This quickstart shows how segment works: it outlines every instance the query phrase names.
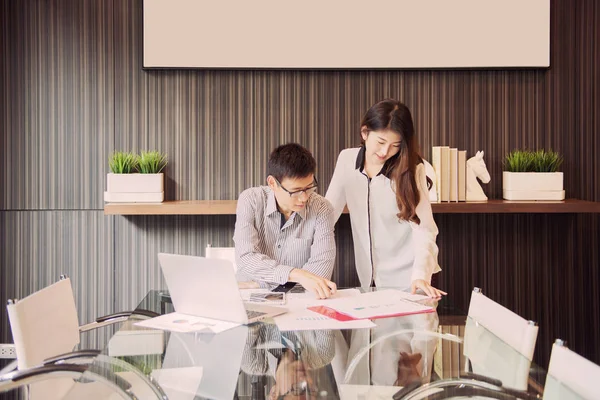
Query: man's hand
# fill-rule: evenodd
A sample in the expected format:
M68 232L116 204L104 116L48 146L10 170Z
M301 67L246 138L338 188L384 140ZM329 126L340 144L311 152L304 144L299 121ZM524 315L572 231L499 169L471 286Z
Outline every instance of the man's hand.
M425 294L431 298L439 298L443 295L445 295L448 293L435 288L428 283L424 280L420 279L417 279L411 282L411 294L415 294L417 289L421 289Z
M315 294L318 299L325 299L330 297L336 293L337 287L335 283L319 276L311 273L307 271L295 268L290 272L289 281L299 283L307 290Z

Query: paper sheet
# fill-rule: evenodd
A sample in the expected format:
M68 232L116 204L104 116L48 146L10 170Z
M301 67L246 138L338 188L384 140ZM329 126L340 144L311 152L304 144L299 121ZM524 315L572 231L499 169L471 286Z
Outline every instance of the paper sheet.
M361 291L357 289L343 289L337 291L330 299L316 299L314 294L309 292L303 293L288 293L287 300L287 308L291 311L299 309L304 309L311 306L322 305L328 305L329 302L336 300L349 298L361 295Z
M321 330L346 329L355 329L375 327L375 324L369 320L362 320L343 322L335 320L309 310L302 309L298 310L292 311L274 318L275 323L281 331Z
M275 317L274 320L280 330L285 331L343 329L351 329L370 328L376 326L372 322L367 320L361 321L341 322L316 313L306 309L307 307L319 305L326 305L335 299L345 299L355 297L362 293L357 289L344 289L338 291L332 298L322 300L316 299L314 294L310 293L289 293L287 297L287 304L288 312L282 315Z
M342 298L333 300L327 303L322 304L339 312L357 319L373 318L377 317L397 315L407 315L430 312L434 311L433 307L420 304L407 300L407 296L411 296L410 294L402 291L391 289L365 293L348 298Z
M239 326L240 324L231 322L199 317L174 312L135 323L134 325L157 329L183 333L207 330L217 333Z

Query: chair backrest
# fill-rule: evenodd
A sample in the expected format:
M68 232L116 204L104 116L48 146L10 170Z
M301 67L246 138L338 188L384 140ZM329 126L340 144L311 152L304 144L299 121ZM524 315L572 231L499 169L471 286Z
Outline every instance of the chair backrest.
M515 389L526 390L529 375L529 371L536 343L538 328L532 321L528 321L485 296L479 289L475 288L472 294L465 331L464 346L464 354L468 359L473 372L490 377L501 380L504 385Z
M532 321L527 320L485 296L478 288L475 288L472 293L469 309L468 316L491 332L514 349L531 361L533 358L538 331L538 326Z
M600 366L588 360L567 348L562 340L559 339L553 344L544 392L544 399L600 399L600 387L597 383L600 382Z
M233 265L235 273L237 270L235 255L235 247L213 247L209 244L206 248L205 255L206 258L211 258L224 259L230 261Z
M76 306L70 280L66 278L7 306L9 319L17 356L18 369L24 369L39 365L45 359L72 351L80 342L79 326Z

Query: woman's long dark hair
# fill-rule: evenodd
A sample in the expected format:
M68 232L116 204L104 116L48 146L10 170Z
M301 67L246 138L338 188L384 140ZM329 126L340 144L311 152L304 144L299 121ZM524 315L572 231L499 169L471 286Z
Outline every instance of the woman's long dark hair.
M371 131L392 130L401 136L400 151L390 159L390 178L393 183L399 212L396 216L401 220L410 221L420 224L420 220L416 213L416 208L420 200L420 196L415 178L416 166L424 161L419 153L417 140L414 133L414 127L410 110L402 103L393 99L386 99L375 104L366 113L361 123L361 130L366 127L368 135ZM431 188L432 182L427 176L427 186Z

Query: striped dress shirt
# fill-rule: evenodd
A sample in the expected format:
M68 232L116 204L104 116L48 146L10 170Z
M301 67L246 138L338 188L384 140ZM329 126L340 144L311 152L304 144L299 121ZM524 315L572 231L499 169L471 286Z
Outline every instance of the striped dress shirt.
M289 332L280 332L276 325L259 323L248 326L248 336L242 357L241 370L250 375L268 375L275 376L277 362L282 356L283 348L290 349L299 355L299 359L304 364L305 368L314 370L322 368L331 363L335 355L334 330L320 330Z
M241 276L257 281L263 287L273 288L288 281L290 272L295 268L306 270L316 275L330 279L333 271L336 251L334 235L333 209L330 203L323 197L315 193L311 194L305 207L300 211L294 212L282 226L282 215L278 210L274 193L267 185L245 190L240 194L237 205L234 237L236 258L236 263Z

